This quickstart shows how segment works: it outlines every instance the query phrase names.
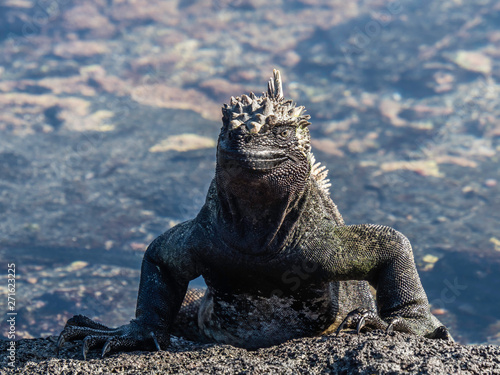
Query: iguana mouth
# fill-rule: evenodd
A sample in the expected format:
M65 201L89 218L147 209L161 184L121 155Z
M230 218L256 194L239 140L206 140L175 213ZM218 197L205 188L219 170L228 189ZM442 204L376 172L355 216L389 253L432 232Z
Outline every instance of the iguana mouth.
M224 168L235 168L240 167L248 169L262 171L274 169L287 160L288 158L284 153L269 151L248 151L244 152L238 151L231 151L220 148L219 151L219 161L224 163Z

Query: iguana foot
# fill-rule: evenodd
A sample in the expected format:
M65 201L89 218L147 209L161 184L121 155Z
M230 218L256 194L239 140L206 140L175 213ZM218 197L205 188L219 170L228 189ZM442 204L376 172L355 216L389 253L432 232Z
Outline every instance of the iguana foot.
M83 339L82 353L85 360L89 350L102 345L102 349L101 356L104 357L106 353L113 351L122 350L128 351L136 349L139 350L161 350L160 343L163 348L167 347L169 343L169 337L159 336L157 337L153 331L144 329L134 320L130 324L115 328L110 328L92 320L82 315L76 315L68 320L58 339L57 346L57 353L66 341L71 341Z
M336 332L337 336L344 328L355 328L358 334L360 333L361 329L365 328L365 327L371 330L376 329L381 329L389 331L393 329L393 323L387 323L380 318L376 312L365 308L361 308L353 311L348 314L344 319L337 329Z
M361 329L366 328L370 330L379 329L389 332L395 331L418 334L431 339L441 339L454 342L452 337L447 328L443 325L439 326L429 333L425 334L414 330L410 324L411 320L401 317L397 317L390 319L383 320L376 312L365 308L361 308L353 311L348 314L336 330L337 335L345 328L356 329L357 333L360 333Z

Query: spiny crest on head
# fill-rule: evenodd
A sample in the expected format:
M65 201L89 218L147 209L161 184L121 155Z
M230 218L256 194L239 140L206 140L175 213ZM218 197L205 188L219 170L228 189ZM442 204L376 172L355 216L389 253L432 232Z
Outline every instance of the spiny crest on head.
M268 90L267 95L268 97L277 101L281 101L283 98L283 93L281 75L279 70L274 69L273 72L273 76L268 82Z
M292 100L285 100L283 94L282 82L279 70L273 69L273 75L268 83L268 90L261 95L263 96L257 96L253 93L239 97L231 97L229 104L224 104L222 109L223 115L224 126L228 126L231 131L244 125L249 132L255 134L261 131L266 131L270 129L270 125L278 123L289 123L295 125L300 128L305 128L310 124L308 121L310 116L304 114L305 110L303 106L296 107Z

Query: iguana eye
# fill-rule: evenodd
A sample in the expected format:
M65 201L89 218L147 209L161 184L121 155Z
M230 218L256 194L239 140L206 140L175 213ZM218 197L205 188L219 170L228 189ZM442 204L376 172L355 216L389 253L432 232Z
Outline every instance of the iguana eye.
M278 134L279 138L283 139L284 140L289 139L292 134L292 130L290 128L287 128L279 130L277 134Z

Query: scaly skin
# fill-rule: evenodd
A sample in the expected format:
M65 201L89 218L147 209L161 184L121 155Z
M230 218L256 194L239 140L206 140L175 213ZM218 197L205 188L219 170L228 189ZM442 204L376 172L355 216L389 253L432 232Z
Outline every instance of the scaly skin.
M307 117L303 108L283 99L280 74L276 70L267 90L260 98L253 95L234 98L223 107L223 126L218 141L216 173L204 205L196 218L173 227L151 243L144 256L135 319L128 325L111 329L80 315L71 318L59 337L58 348L66 341L84 338L83 355L92 347L102 346L102 356L111 351L137 349L152 350L168 347L171 333L197 340L224 343L251 349L278 344L293 338L323 334L348 327L397 330L433 338L452 339L447 330L430 312L428 301L417 273L410 244L405 236L391 228L374 225L346 225L329 195L325 171L315 161L311 152ZM202 275L207 283L206 293L187 290L189 281ZM370 292L369 284L376 289L376 302Z

